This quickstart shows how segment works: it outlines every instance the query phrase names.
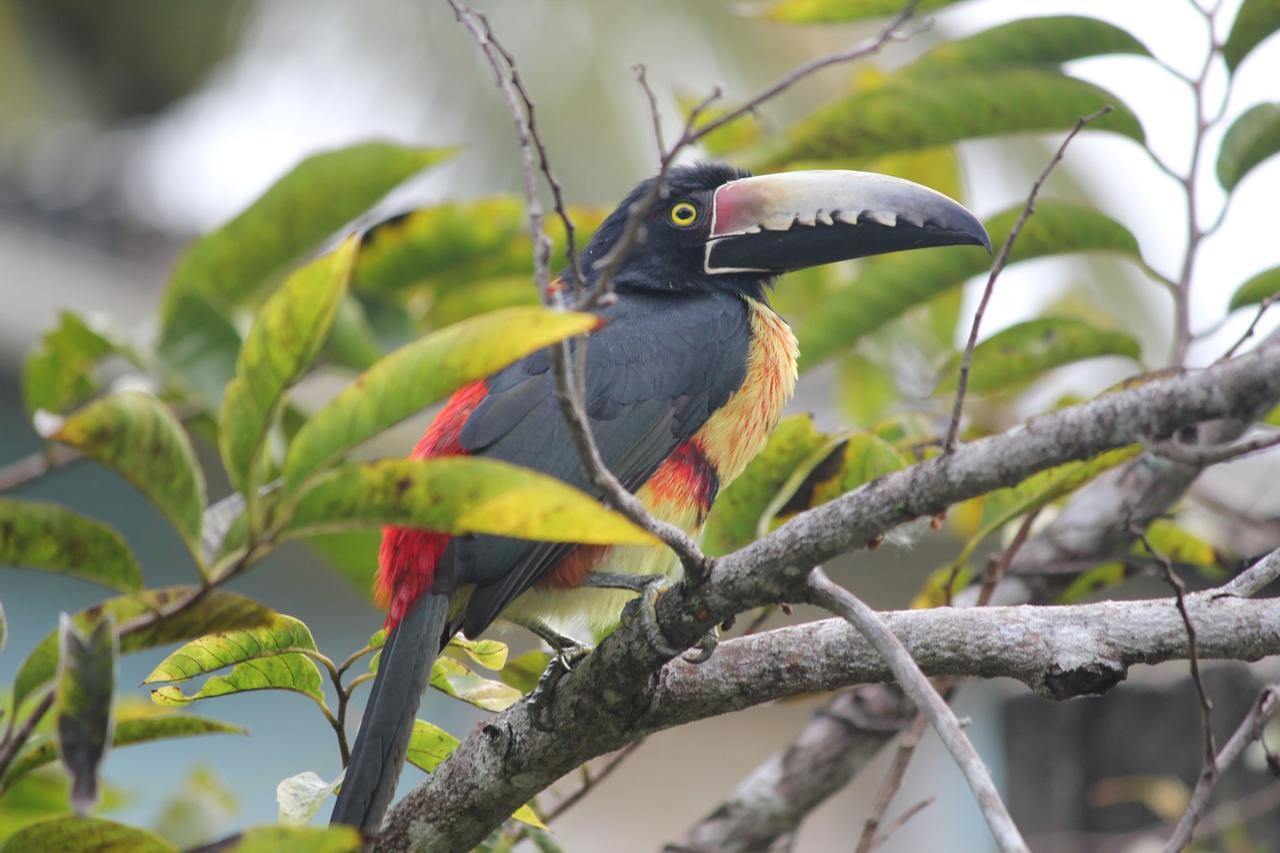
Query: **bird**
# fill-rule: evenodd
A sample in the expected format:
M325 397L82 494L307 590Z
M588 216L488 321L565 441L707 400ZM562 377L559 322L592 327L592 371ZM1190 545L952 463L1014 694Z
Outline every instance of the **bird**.
M920 184L882 174L841 170L796 171L755 176L730 166L704 162L670 168L658 200L643 217L643 239L624 255L612 278L613 297L592 309L601 321L585 342L584 408L603 463L652 515L697 535L719 493L763 447L797 384L798 340L767 299L776 277L785 272L888 252L951 245L981 245L990 251L990 240L980 220L957 202ZM679 561L662 545L595 546L534 542L489 535L454 536L415 528L386 527L379 552L376 598L389 610L380 664L330 822L358 827L368 838L377 834L402 768L419 703L440 648L459 630L473 639L499 617L553 638L575 619L599 633L616 624L623 607L646 581L679 573ZM456 392L434 418L411 454L414 459L464 455L494 459L534 469L588 492L592 490L555 397L550 356L544 349ZM579 258L587 288L596 284L599 262L621 239L633 206L650 192L657 175L639 183L598 228Z

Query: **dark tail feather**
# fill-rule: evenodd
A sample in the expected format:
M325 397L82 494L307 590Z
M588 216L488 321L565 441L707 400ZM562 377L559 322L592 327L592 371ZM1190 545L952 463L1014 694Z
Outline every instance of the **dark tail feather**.
M405 760L414 722L423 692L428 684L432 665L439 652L448 610L448 595L432 593L421 597L388 636L382 651L378 670L331 819L331 824L345 824L357 827L367 836L376 835L392 798Z

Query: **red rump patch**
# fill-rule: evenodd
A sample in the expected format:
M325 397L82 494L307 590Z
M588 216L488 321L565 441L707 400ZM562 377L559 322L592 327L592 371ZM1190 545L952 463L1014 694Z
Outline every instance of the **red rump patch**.
M379 570L374 589L375 602L389 610L385 626L388 631L399 623L413 603L431 587L437 562L448 544L449 535L412 528L384 526L379 556ZM429 426L409 457L415 459L467 455L460 443L460 433L467 419L487 395L487 384L482 380L463 387L456 392Z
M661 501L679 501L690 500L696 503L703 518L709 510L718 490L718 473L697 441L687 441L677 447L655 472L647 484L654 498Z

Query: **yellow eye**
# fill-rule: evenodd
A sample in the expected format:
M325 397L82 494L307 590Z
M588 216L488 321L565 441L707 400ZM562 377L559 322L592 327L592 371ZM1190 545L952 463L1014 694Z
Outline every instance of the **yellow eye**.
M681 228L686 228L694 224L698 217L698 210L696 206L688 202L679 202L671 207L669 214L670 221L674 225Z

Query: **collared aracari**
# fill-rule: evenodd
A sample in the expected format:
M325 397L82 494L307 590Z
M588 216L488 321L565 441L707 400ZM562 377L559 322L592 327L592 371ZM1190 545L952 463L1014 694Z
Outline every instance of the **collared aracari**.
M585 402L594 437L606 465L652 514L697 534L719 489L734 479L765 443L796 383L797 343L787 324L769 307L765 293L780 272L904 249L963 244L991 245L981 222L943 194L898 178L850 171L804 171L755 177L723 165L701 164L671 170L667 196L646 215L644 240L625 256L613 279L617 299L596 310L604 322L586 343ZM669 575L679 570L678 560L663 546L582 546L541 543L484 535L457 537L417 529L388 527L383 532L376 592L388 610L386 646L331 820L375 834L394 792L422 693L441 645L458 630L473 638L500 616L518 624L555 626L582 619L598 631L614 624L632 592L589 587L590 575ZM548 354L543 350L455 393L414 449L413 458L476 454L532 468L586 490L589 486L555 399ZM646 180L605 220L581 256L581 268L594 280L593 264L619 240L632 205L650 188Z

